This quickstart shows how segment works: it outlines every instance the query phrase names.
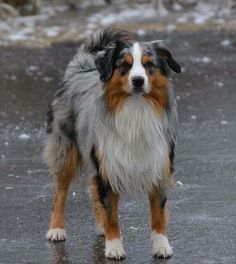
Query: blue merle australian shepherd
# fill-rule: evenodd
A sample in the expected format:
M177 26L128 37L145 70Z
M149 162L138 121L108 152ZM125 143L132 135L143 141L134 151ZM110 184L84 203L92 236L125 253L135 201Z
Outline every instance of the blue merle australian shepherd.
M47 135L44 154L45 158L49 165L55 184L55 196L49 229L47 233L47 239L51 241L62 241L66 239L66 233L64 227L64 212L67 193L71 182L78 169L90 177L90 186L93 204L93 210L96 221L97 231L105 235L105 257L113 259L122 259L126 256L122 243L118 219L118 202L120 194L138 195L148 194L150 204L153 254L158 257L169 258L173 253L166 236L167 214L167 193L171 183L177 122L177 116L176 103L170 81L171 70L177 73L181 73L181 68L165 45L160 41L146 42L138 42L132 33L113 27L108 27L93 34L85 40L66 70L62 87L57 91L48 113Z

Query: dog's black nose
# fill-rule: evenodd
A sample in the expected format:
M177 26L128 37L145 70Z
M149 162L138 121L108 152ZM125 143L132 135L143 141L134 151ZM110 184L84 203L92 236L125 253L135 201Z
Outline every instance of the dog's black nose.
M132 83L135 89L136 88L141 88L144 84L144 78L141 76L135 76L134 78L133 76Z

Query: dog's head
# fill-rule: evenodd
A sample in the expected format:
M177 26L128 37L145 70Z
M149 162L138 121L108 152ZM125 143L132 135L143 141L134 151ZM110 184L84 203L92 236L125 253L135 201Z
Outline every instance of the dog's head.
M164 104L163 100L165 96L164 91L168 85L168 80L171 70L177 73L181 73L181 68L165 45L161 41L145 42L139 42L131 38L120 37L115 39L109 38L109 41L103 41L104 45L100 47L96 54L95 63L100 76L101 81L104 82L105 91L107 94L113 108L117 106L122 100L128 96L136 95L140 95L152 100L153 99Z

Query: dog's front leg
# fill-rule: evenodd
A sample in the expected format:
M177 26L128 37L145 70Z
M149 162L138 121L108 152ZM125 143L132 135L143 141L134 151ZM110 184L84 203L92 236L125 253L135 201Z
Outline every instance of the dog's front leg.
M155 187L153 193L149 194L149 198L151 214L151 224L152 232L151 236L153 251L153 255L158 257L161 258L167 258L171 257L173 253L172 249L169 244L166 234L166 228L168 216L168 210L166 202L168 200L164 197L162 197L159 188Z
M124 251L122 243L120 234L120 230L118 220L118 195L116 194L110 189L107 194L106 201L105 200L106 215L104 223L104 227L106 240L106 245L105 254L107 258L116 259L120 260L125 258L125 251Z
M105 256L110 259L120 260L125 258L125 252L122 244L119 225L118 218L118 202L119 198L117 194L113 192L109 184L110 183L104 183L100 175L98 175L92 179L90 187L91 189L93 200L93 210L96 220L97 228L100 234L104 233L106 241L105 250Z

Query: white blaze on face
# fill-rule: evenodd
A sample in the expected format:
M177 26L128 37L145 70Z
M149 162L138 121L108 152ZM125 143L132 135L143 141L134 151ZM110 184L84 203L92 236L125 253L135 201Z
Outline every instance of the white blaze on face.
M132 79L135 77L139 76L144 78L144 84L143 88L146 93L148 90L148 78L146 74L146 72L142 64L142 49L138 42L135 42L133 45L131 52L132 52L133 62L132 68L131 68L129 77L130 87L132 87Z

